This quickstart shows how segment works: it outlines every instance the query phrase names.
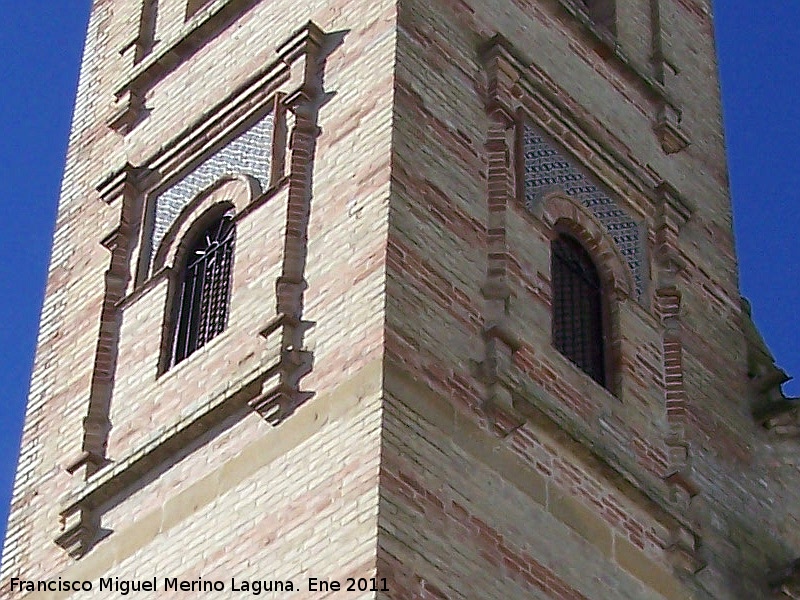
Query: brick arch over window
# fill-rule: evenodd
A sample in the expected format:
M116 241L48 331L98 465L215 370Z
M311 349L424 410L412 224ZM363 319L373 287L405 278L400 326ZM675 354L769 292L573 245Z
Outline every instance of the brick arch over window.
M600 275L602 285L607 296L616 301L621 301L636 297L633 277L627 262L606 231L604 226L598 221L583 207L564 195L558 194L551 194L544 199L540 206L537 214L550 232L551 242L560 232L569 235L577 240L586 250L592 258Z
M237 215L245 211L247 207L260 193L259 182L252 177L247 175L226 176L218 180L199 194L186 205L167 231L157 248L152 263L152 275L165 268L174 268L184 252L187 241L199 229L226 211L231 210Z
M167 302L161 351L160 372L164 372L189 356L227 328L231 292L236 228L238 218L257 194L257 186L248 176L231 176L220 179L191 201L187 205L164 236L153 261L154 275L162 271L170 272L170 289Z
M633 278L625 260L600 223L582 207L567 197L555 193L543 199L539 216L546 226L551 243L566 238L573 240L589 258L597 276L600 293L600 307L603 377L596 377L586 369L581 368L613 394L618 395L622 388L622 374L621 337L619 318L619 305L635 296ZM553 275L551 271L551 300L554 293ZM566 356L577 363L571 356Z

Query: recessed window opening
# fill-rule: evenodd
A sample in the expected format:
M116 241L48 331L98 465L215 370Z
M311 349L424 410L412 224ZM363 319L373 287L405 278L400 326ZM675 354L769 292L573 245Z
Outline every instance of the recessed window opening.
M600 278L591 257L579 242L572 237L561 234L551 244L552 317L552 337L554 346L565 356L599 384L606 386L602 289Z
M190 18L206 5L210 4L211 0L188 0L187 4L186 17L187 21Z
M226 329L228 317L235 235L235 227L232 213L227 213L202 231L187 249L177 302L176 322L170 365L176 365Z

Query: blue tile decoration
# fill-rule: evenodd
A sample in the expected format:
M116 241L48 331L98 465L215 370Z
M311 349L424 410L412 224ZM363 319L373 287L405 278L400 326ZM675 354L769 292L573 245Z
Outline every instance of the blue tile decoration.
M645 283L644 268L645 237L641 226L599 185L595 183L532 127L526 124L523 133L524 171L524 204L530 212L544 196L555 191L562 192L588 209L595 218L602 223L627 262L632 273L637 299L641 299L644 292Z
M175 221L183 208L203 190L222 177L228 175L249 175L255 177L261 184L263 190L269 188L273 129L273 115L270 114L261 119L247 130L211 155L186 176L159 194L155 199L154 206L155 210L150 260L151 264L159 246L169 228Z

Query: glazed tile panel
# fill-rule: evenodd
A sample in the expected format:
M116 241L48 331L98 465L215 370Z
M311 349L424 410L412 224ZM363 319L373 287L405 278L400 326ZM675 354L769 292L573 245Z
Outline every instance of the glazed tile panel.
M155 211L152 241L153 252L151 256L151 261L168 230L175 221L182 210L191 200L221 177L228 175L250 175L260 182L262 189L269 188L273 129L273 117L270 113L243 133L215 152L186 176L159 194L155 200Z
M625 259L632 273L637 300L642 298L645 285L644 237L641 226L599 185L595 183L531 126L526 124L523 135L524 169L524 200L526 208L531 211L549 193L562 192L588 209L595 218L604 226Z

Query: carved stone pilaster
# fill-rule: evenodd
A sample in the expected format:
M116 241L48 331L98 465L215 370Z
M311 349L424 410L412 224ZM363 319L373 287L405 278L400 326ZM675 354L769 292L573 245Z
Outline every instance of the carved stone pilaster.
M127 163L123 168L113 174L97 188L101 198L106 204L118 210L117 226L100 242L110 253L109 266L104 277L105 287L87 411L84 421L84 436L81 454L65 466L70 474L77 474L86 479L104 465L107 440L111 427L109 416L112 384L116 366L117 347L119 334L118 303L124 296L130 276L130 249L141 215L141 196L139 186L143 171Z
M250 406L270 422L277 423L291 415L296 408L311 397L313 393L300 391L300 380L312 370L313 354L304 348L304 334L314 324L303 320L306 262L308 247L308 229L312 195L313 164L319 133L318 114L324 99L325 34L314 23L309 22L277 49L278 58L289 68L291 87L282 100L284 106L295 114L294 125L289 134L288 178L289 182L286 230L281 274L276 283L276 311L279 316L260 333L263 337L280 334L281 360L277 371L263 383L261 395L249 402Z
M505 382L512 367L513 356L520 344L508 329L507 318L511 293L508 278L509 257L506 238L507 214L514 190L511 151L515 119L503 106L495 95L509 82L498 83L497 77L514 77L514 71L503 68L501 55L490 49L487 55L487 106L488 128L486 146L488 166L487 176L488 184L487 196L488 206L487 239L487 279L482 288L485 304L483 341L484 345L484 356L480 366L480 375L485 385L486 394L483 408L497 431L503 436L524 424L524 418L514 409L512 393Z
M691 476L691 457L689 444L686 438L687 401L683 379L683 348L680 319L682 296L677 284L677 274L686 267L679 245L680 231L693 214L693 208L669 183L663 182L656 187L657 209L655 224L655 260L658 270L656 275L657 285L655 297L655 308L662 324L662 367L665 411L669 429L665 439L668 461L664 479L670 490L671 499L675 507L683 513L688 511L691 500L700 492Z
M660 268L659 277L659 286L673 285L674 281L673 276L686 266L680 252L678 239L680 231L694 212L694 207L684 198L680 195L679 191L667 182L661 182L655 189L657 200L657 213L655 225L656 240L655 257Z

